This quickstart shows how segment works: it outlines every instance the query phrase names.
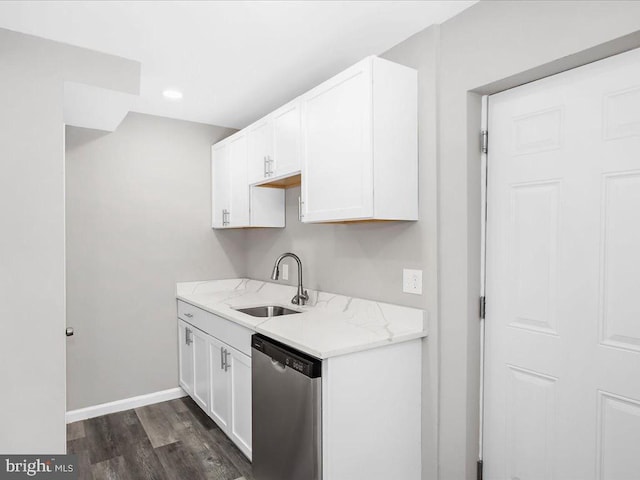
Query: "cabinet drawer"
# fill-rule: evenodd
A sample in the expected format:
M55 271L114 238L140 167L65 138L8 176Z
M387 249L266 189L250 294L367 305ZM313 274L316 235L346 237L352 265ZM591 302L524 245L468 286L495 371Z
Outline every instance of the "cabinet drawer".
M253 332L249 329L182 301L178 300L178 315L181 319L208 334L233 347L246 355L251 356L250 338Z

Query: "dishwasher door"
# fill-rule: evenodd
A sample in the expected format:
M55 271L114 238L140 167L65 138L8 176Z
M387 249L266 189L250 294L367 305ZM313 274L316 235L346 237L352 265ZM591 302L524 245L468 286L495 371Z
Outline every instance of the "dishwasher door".
M321 361L256 333L252 338L252 450L253 474L256 480L321 480Z

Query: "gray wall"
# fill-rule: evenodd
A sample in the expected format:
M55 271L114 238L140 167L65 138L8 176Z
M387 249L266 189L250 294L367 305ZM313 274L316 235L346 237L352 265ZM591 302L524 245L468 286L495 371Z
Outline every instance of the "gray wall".
M76 330L67 347L68 395L66 407L70 410L176 387L178 382L175 282L201 279L235 277L244 274L244 231L220 233L211 229L210 172L210 145L234 131L218 127L139 114L129 114L115 132L109 134L73 127L66 128L67 270L67 323Z
M64 453L66 449L65 420L65 309L64 186L63 81L69 80L136 93L139 70L137 63L0 29L0 189L0 375L2 398L0 413L0 453Z
M248 231L248 276L267 279L273 259L280 253L289 250L300 253L305 265L306 282L310 287L423 308L430 312L430 335L425 342L423 400L424 479L458 480L475 478L478 453L479 409L479 364L480 326L478 318L478 298L480 291L480 93L492 93L640 45L640 2L508 1L482 1L439 27L433 27L410 38L383 55L388 58L420 69L420 221L415 223L344 225L302 225L297 222L297 189L287 192L287 228L283 231ZM401 267L423 268L426 293L418 297L401 293Z

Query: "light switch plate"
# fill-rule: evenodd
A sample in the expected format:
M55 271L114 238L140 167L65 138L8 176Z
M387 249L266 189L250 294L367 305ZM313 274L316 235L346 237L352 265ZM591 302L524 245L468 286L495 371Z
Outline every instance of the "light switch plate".
M288 280L289 278L289 265L285 263L283 263L282 268L282 279L284 280Z
M422 295L422 270L403 269L403 292L413 294Z

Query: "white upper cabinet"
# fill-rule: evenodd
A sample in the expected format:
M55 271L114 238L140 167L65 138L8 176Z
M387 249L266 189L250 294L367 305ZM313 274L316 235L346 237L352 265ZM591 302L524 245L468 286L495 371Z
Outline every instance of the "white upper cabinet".
M211 166L212 172L212 224L214 228L219 228L226 227L227 223L227 213L230 209L231 197L231 190L230 186L231 175L229 157L229 149L226 143L218 143L212 147L212 162Z
M250 144L246 131L241 131L214 145L212 149L212 228L276 227L284 227L285 223L284 212L284 191L279 189L250 187L248 177L248 153Z
M248 161L249 183L254 184L262 181L268 178L270 166L269 159L272 158L272 124L269 117L265 117L247 128L248 152Z
M248 158L249 184L263 184L295 175L300 172L301 150L301 108L300 99L296 100L280 108L266 117L254 123L246 129L249 148Z
M284 227L284 188L301 184L300 220L305 223L392 220L418 220L417 70L373 56L367 58L230 137L213 146L213 228L264 227Z
M303 112L303 146L301 218L303 222L321 222L379 220L418 220L417 72L410 68L376 57L368 57L302 96Z
M226 221L228 225L233 227L248 226L250 223L250 213L249 209L250 191L248 187L247 170L247 139L245 134L232 137L228 145L229 153L227 159L229 164L230 180L230 204Z
M273 137L273 153L270 159L272 166L271 171L272 177L281 178L296 174L300 172L301 157L301 103L298 99L284 106L272 113Z

